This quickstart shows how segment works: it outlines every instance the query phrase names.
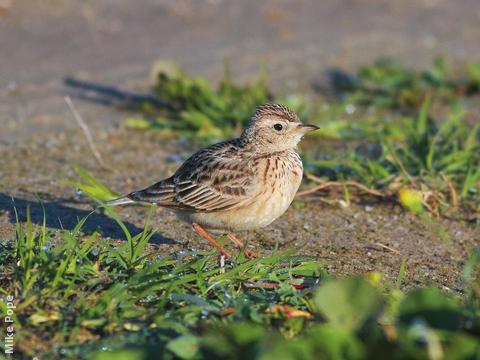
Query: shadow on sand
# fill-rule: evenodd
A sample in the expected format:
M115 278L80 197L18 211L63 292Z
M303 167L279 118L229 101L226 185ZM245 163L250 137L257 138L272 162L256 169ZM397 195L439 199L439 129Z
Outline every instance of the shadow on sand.
M171 109L171 106L153 94L146 94L122 90L113 86L80 80L70 77L64 78L64 83L66 87L66 93L71 97L106 106L116 106L127 109L136 110L140 109L143 105L148 104L157 109Z
M82 228L83 232L87 233L100 230L102 234L108 234L108 236L126 240L125 234L115 220L107 215L102 213L103 210L99 209L92 213L90 211L68 206L66 204L79 204L83 202L72 199L57 198L43 202L43 207L45 208L46 222L47 227L53 229L58 229L73 230L79 221L84 217L90 215ZM33 201L20 198L14 198L4 193L0 193L0 210L8 211L9 215L9 222L16 223L14 207L18 210L19 221L26 221L27 215L27 207L30 207L30 215L32 223L42 226L44 215L42 204L39 200ZM180 244L174 240L155 233L152 237L149 242L155 244ZM143 231L143 229L129 222L123 222L128 230L133 236Z

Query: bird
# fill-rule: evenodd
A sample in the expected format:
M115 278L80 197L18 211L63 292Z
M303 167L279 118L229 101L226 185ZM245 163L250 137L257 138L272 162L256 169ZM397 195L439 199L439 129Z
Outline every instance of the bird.
M226 234L240 249L244 249L245 256L251 258L258 256L256 252L244 248L244 244L234 235L235 232L252 230L269 225L288 209L300 185L303 175L303 165L296 147L305 134L320 128L315 125L302 123L296 113L285 105L269 103L257 107L240 137L214 144L200 150L187 159L172 176L162 180L142 190L134 191L123 197L105 203L110 206L134 203L149 203L173 210L179 219L190 224L195 231L209 242L227 258L231 258L231 253L222 247L210 234Z

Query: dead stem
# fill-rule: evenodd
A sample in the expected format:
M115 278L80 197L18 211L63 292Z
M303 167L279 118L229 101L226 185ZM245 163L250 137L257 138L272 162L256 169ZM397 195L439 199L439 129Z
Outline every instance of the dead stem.
M74 117L82 129L88 141L90 148L101 167L109 171L113 171L113 169L105 164L99 152L96 148L89 130L88 127L80 115L76 110L69 96L65 96L64 98Z
M448 206L446 202L442 200L443 194L435 191L423 191L422 194L422 204L426 207L430 214L436 216L437 218L440 217L439 209L439 205ZM433 198L432 205L432 207L428 202L430 198Z
M402 171L409 180L414 187L417 188L418 188L418 186L416 182L412 176L408 173L401 160L397 158L394 158L390 155L389 155L385 158L389 161L393 163L395 161L397 162L400 167Z
M226 273L225 272L225 255L221 254L219 258L219 265L220 269L219 273L222 274Z
M344 182L332 181L327 182L309 173L305 173L305 176L309 179L321 184L310 189L297 193L297 196L301 196L316 192L318 190L332 186L353 186L358 188L372 195L382 197L387 196L378 190L370 189L363 185L355 181L348 181Z
M383 244L379 242L375 242L375 246L376 245L380 247L395 253L399 253L401 252L393 248Z
M442 176L445 181L448 185L451 193L452 205L452 210L457 208L457 195L455 189L452 184L450 180L446 177L444 173L441 173Z

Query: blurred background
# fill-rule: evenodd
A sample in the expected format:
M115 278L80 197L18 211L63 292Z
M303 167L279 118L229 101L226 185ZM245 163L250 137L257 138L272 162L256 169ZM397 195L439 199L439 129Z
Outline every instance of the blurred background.
M235 81L242 83L256 76L260 62L267 67L271 91L306 89L323 78L326 69L335 68L351 71L382 56L393 56L408 66L420 68L429 64L436 55L444 55L449 66L459 67L480 57L480 3L476 0L408 0L404 1L372 0L227 1L222 0L160 1L97 0L93 1L57 0L40 1L18 0L0 0L0 111L1 141L11 141L23 131L17 128L27 124L37 130L65 125L51 117L66 110L62 96L66 91L64 80L68 77L119 87L123 90L146 92L154 82L150 77L152 63L161 59L173 59L190 74L217 81L223 76L225 59L229 59ZM93 112L94 116L114 118Z

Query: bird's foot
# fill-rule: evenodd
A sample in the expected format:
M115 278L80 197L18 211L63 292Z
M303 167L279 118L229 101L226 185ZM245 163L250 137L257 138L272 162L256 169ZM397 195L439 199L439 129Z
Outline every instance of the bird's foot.
M243 249L245 245L232 234L227 234L228 238L232 241L241 249ZM258 254L252 250L246 249L244 251L245 256L247 259L251 259L258 258Z
M245 249L244 253L246 258L249 259L254 259L259 257L258 253L257 253L254 251L247 249Z
M223 248L218 242L199 225L193 222L192 227L198 234L199 234L211 243L214 247L218 249L221 255L225 256L225 258L231 258L231 253Z
M222 248L223 249L219 250L220 252L219 256L223 256L227 259L231 258L232 256L232 254L228 251Z

